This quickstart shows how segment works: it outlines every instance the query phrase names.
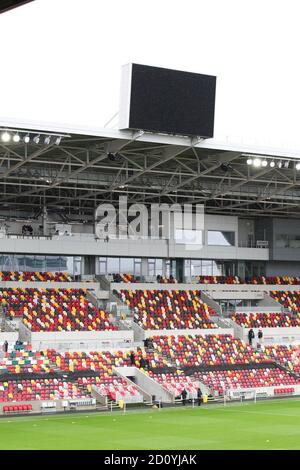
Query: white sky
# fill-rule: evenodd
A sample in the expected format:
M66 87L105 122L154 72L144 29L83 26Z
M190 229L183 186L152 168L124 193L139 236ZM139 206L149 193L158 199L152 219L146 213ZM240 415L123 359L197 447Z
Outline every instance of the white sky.
M0 80L1 89L0 116L61 123L102 127L118 111L121 65L131 62L217 75L215 134L216 139L300 149L299 115L300 105L300 67L299 54L300 34L299 21L300 3L296 0L66 0L35 0L34 2L0 16L1 71Z

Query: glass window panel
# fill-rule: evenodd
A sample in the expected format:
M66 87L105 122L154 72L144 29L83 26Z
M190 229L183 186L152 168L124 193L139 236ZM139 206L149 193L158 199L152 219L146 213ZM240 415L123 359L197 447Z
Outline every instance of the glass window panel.
M148 259L148 272L149 276L154 276L155 274L155 259Z
M222 269L223 267L221 263L218 263L214 261L212 263L212 275L217 276L221 276L223 273L223 269Z
M73 272L70 272L70 274L78 276L78 275L82 275L81 274L82 258L80 257L74 257L73 262Z
M120 273L124 273L133 274L134 270L133 263L133 258L120 258Z
M24 271L25 269L25 256L23 255L15 255L15 262L16 270L19 271Z
M198 276L202 274L202 260L191 260L191 276Z
M99 274L102 275L106 275L107 273L107 259L102 257L100 257L99 260Z
M155 262L155 272L156 276L159 275L163 275L163 260L161 259L156 259Z
M202 260L202 275L207 276L211 276L212 274L212 260Z
M235 232L227 231L208 231L208 245L223 246L234 246L235 244Z
M44 272L45 270L45 256L37 256L39 255L35 256L34 265L34 271Z
M141 274L141 259L139 258L135 258L134 261L134 275L136 276L140 276Z
M35 269L35 257L32 255L26 255L25 258L25 270L28 271L34 271Z
M107 273L110 274L115 274L120 273L120 259L118 258L109 258L111 257L107 258Z

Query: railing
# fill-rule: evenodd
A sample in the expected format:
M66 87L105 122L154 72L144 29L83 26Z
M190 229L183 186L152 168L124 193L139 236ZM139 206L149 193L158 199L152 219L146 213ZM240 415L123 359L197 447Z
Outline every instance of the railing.
M264 249L269 248L269 242L265 240L247 240L243 241L239 241L238 243L238 247L245 248L262 248Z

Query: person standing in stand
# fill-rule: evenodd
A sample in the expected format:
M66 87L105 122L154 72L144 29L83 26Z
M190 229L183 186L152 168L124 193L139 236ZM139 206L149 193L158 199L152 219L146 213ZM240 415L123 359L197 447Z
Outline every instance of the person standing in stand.
M257 344L260 349L262 347L263 339L263 333L261 327L258 332L258 344Z
M248 335L249 345L252 346L252 342L255 337L255 335L253 329L251 328L248 333Z

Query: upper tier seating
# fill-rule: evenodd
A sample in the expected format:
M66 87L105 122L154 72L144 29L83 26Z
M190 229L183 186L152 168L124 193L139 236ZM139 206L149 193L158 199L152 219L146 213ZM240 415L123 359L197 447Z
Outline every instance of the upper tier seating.
M0 271L0 281L26 281L57 282L68 282L73 281L71 277L68 273L58 272L31 272L27 271L23 272L16 272Z
M216 315L215 311L201 300L199 291L186 291L174 290L170 291L162 290L138 290L134 292L130 290L122 290L120 293L122 299L133 311L135 320L143 329L156 329L160 330L173 329L217 328L217 325L210 320L209 315Z
M293 318L290 314L280 313L236 313L231 315L231 319L239 325L247 328L251 328L284 327L296 327L300 326L300 318Z
M213 334L204 336L153 336L152 341L154 351L147 350L147 356L151 368L158 368L168 366L174 366L178 368L185 366L218 365L223 364L246 364L268 362L272 361L262 352L256 351L244 342L229 335ZM145 349L141 352L145 354Z
M132 274L113 274L113 282L120 283L118 282L127 283L133 283L138 282L137 278Z
M198 276L198 282L201 284L240 284L241 282L239 277L237 276L206 276L200 275L202 276Z
M249 284L270 285L274 284L281 285L300 284L300 277L286 276L271 276L267 277L263 276L256 276L250 277L243 279L237 276L199 276L197 281L201 284Z
M299 345L294 345L288 344L290 345L273 345L265 346L264 350L266 354L272 358L277 362L288 368L294 372L300 375L300 349Z
M108 321L108 313L95 307L92 303L86 299L86 289L17 289L4 289L0 290L0 302L7 314L10 318L21 317L25 325L34 332L47 331L73 331L96 330L114 330L118 329Z
M279 302L287 309L292 313L294 318L298 317L300 312L300 292L294 291L272 291L270 295L278 302Z
M156 278L156 282L166 284L172 284L177 283L177 280L172 276L171 276L168 278L164 276L158 275Z

